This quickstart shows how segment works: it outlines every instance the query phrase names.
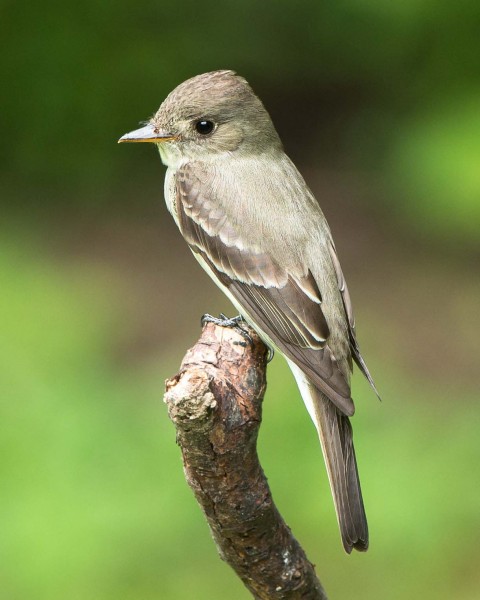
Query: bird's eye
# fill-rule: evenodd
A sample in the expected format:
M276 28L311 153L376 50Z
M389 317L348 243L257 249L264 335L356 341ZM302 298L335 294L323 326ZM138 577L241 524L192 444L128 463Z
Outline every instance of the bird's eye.
M195 128L198 133L202 135L207 135L209 134L213 131L214 127L214 123L212 121L206 120L200 120L195 123Z

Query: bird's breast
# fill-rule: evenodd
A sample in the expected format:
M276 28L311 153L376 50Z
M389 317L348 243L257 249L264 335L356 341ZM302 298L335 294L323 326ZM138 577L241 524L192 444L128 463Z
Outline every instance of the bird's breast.
M176 178L176 169L168 168L165 177L164 188L164 192L165 200L167 208L173 217L178 227L179 225L177 203Z

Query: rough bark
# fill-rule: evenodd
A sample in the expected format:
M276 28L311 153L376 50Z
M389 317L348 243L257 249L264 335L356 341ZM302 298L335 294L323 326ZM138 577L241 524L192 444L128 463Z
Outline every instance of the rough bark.
M275 506L256 452L256 444L261 418L261 406L266 386L266 348L253 331L248 329L251 342L236 329L226 328L207 323L196 345L187 352L178 374L166 382L165 400L171 419L177 428L177 441L182 451L186 479L205 514L220 555L234 570L256 599L282 599L325 600L326 596L311 564Z

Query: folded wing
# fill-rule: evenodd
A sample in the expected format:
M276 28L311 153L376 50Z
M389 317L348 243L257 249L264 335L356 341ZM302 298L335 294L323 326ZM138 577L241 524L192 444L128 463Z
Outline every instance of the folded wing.
M215 198L213 186L209 187L204 170L201 181L195 171L195 163L191 163L177 172L176 183L177 192L176 205L177 220L182 233L193 251L200 254L203 260L219 283L227 288L229 292L245 310L246 315L279 349L286 357L293 361L330 400L346 415L352 415L354 411L349 385L328 345L329 328L322 310L322 298L316 282L310 271L288 269L277 262L274 256L246 240L238 223L234 223L223 206L221 200Z

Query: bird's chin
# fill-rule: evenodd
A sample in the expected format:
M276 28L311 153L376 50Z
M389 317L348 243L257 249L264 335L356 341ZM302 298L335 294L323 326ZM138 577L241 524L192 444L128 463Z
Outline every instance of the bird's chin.
M178 146L172 140L167 142L156 143L162 161L164 165L170 168L177 169L184 162L185 162L184 158L180 152Z

